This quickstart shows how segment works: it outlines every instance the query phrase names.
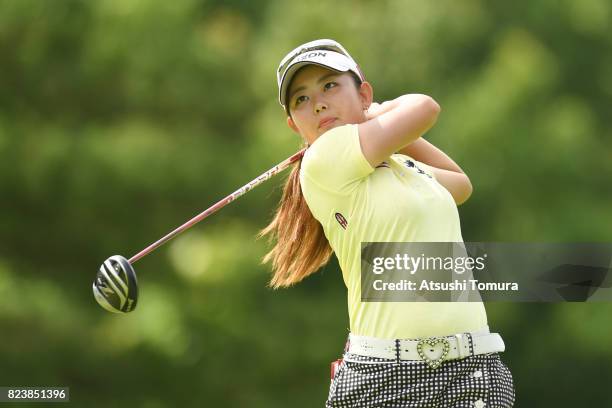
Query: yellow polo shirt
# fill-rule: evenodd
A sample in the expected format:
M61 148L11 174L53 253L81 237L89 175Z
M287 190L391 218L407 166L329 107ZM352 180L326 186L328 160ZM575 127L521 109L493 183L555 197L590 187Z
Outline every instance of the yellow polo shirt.
M347 291L350 328L352 334L390 339L440 336L482 329L487 326L486 312L482 302L361 302L361 242L463 242L457 207L450 193L437 181L429 166L402 154L394 154L374 170L361 152L357 125L351 124L334 128L319 137L307 150L302 160L300 178L303 195L313 215L322 225L326 236L338 259Z

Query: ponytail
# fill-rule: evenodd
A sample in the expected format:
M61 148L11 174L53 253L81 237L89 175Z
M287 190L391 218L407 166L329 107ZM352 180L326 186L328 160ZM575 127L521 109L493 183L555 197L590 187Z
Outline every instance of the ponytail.
M273 275L268 285L273 288L288 287L299 282L319 269L328 262L333 251L324 233L322 226L313 216L302 194L299 177L302 158L293 167L285 183L282 197L275 214L274 218L269 225L259 232L258 239L268 234L270 243L276 240L274 247L262 258L262 265L272 260Z

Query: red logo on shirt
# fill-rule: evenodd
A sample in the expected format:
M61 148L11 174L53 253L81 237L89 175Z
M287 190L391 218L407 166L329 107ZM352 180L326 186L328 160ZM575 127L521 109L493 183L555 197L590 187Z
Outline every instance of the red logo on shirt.
M347 220L344 217L341 213L335 213L335 217L338 222L343 229L346 229L348 224Z

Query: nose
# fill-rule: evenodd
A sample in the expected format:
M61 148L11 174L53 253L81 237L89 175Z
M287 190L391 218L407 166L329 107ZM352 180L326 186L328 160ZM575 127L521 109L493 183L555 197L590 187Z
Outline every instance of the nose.
M327 105L325 102L321 101L317 101L315 104L315 112L318 114L323 111L327 109Z

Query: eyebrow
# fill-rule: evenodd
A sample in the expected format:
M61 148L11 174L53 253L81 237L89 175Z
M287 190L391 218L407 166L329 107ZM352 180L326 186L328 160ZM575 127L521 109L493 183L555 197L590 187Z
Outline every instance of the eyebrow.
M320 77L317 83L320 83L331 77L340 75L340 73L331 72L321 77ZM288 99L288 103L290 101L294 94L307 88L304 86L300 86L289 93Z

